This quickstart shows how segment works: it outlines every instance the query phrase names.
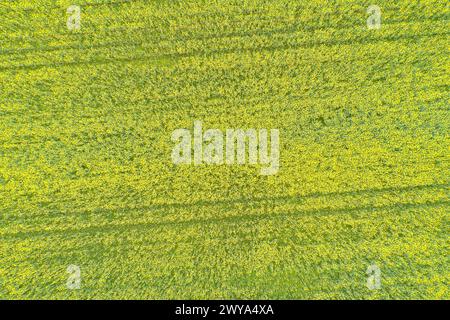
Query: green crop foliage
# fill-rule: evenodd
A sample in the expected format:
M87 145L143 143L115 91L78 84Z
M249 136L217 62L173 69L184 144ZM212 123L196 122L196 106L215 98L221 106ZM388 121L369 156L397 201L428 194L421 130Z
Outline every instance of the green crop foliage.
M449 6L446 0L306 0L185 0L129 0L19 0L0 3L0 299L449 299L448 237L449 187ZM260 165L173 165L171 133L178 128L192 129L195 120L202 120L204 128L276 128L280 130L280 171L273 176L259 175ZM369 30L367 8L371 3L381 7L381 28ZM367 268L375 263L381 271L381 289L369 290ZM68 30L69 5L81 7L80 29ZM68 265L80 266L80 289L68 289Z

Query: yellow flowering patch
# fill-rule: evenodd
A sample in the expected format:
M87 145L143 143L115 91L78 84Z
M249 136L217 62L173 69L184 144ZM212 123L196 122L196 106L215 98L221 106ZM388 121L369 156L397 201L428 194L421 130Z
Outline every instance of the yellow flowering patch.
M445 0L372 0L300 1L278 0L162 1L80 0L16 0L0 4L0 299L448 299L449 134L449 6ZM279 129L279 169L270 175L260 175L262 163L174 164L172 133L178 129L192 130L194 122L200 120L205 130L215 128L224 134L231 128Z

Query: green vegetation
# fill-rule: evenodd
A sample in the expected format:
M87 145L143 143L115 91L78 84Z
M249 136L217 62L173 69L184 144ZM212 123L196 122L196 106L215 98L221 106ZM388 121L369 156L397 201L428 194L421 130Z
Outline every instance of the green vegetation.
M449 6L445 0L362 0L271 0L169 1L19 0L0 3L0 299L89 299L93 298L158 299L206 298L335 299L448 299L449 134ZM280 130L280 171L272 176L259 175L259 165L174 165L171 159L173 130L191 127L196 119L209 128L275 128ZM373 3L382 8L381 30L368 30L366 7ZM66 10L72 3L81 7L81 29L68 31ZM381 290L368 290L366 269L373 263L381 269ZM69 264L81 267L81 289L69 290L66 286Z

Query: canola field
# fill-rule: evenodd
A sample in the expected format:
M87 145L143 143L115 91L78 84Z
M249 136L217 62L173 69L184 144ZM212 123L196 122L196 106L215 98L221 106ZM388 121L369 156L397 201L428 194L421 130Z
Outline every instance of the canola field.
M281 0L35 0L6 0L0 2L0 299L449 299L449 124L449 6L446 0L315 0L303 1ZM192 130L194 121L202 121L204 128L277 128L280 133L280 169L275 175L259 175L260 165L175 165L171 159L173 131L181 127ZM369 28L369 5L380 7L380 28ZM79 16L69 9L72 4L80 8Z

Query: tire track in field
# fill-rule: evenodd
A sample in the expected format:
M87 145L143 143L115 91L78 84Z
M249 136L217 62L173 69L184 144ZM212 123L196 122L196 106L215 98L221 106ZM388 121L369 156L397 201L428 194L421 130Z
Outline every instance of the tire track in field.
M137 61L150 61L162 63L168 63L173 62L179 59L190 57L207 57L217 55L221 55L237 53L270 52L282 51L292 49L305 49L323 46L356 45L365 45L370 43L389 42L401 41L414 39L417 40L421 38L445 36L450 35L450 32L405 35L387 36L376 38L364 38L324 41L309 41L296 45L280 45L264 46L249 48L235 48L212 50L207 51L199 50L194 50L184 53L172 53L129 58L107 59L99 59L87 61L58 62L37 64L33 65L18 65L10 67L0 67L0 72L16 71L21 70L29 71L49 67L49 68L64 67L76 65L100 65L112 63L125 63Z
M450 205L450 200L443 200L439 201L422 203L397 203L392 205L376 206L371 205L359 207L331 209L332 208L297 211L283 214L273 214L269 213L261 214L235 215L224 217L201 219L194 219L175 221L169 221L154 223L138 223L112 224L101 226L88 226L78 229L70 228L55 230L37 230L25 232L5 233L0 237L4 240L46 237L52 235L68 236L68 233L75 234L91 234L96 233L111 232L123 229L130 230L145 230L151 228L157 228L175 226L185 226L201 224L204 226L211 223L216 224L242 222L257 219L263 219L267 220L278 218L314 216L323 216L341 214L350 214L357 213L361 211L376 211L392 209L402 209L402 210L414 208L443 207Z

